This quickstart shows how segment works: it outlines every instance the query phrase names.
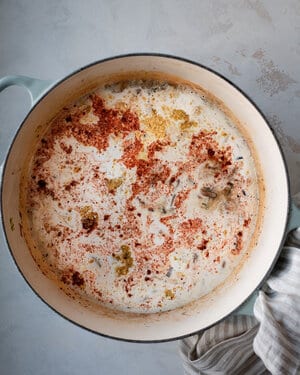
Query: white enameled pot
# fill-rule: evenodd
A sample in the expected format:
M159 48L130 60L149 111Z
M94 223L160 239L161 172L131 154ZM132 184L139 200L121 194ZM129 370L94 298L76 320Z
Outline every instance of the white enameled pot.
M176 57L158 54L134 54L114 57L93 63L75 72L58 82L53 83L20 76L11 76L0 79L0 91L11 85L22 85L28 89L32 100L32 107L17 132L7 154L3 167L1 191L2 222L9 248L19 270L36 294L54 310L66 318L82 327L105 336L131 341L154 342L181 338L209 327L235 311L242 312L251 312L253 293L258 290L276 262L287 231L300 223L299 211L290 204L288 175L282 152L272 130L263 115L254 103L238 88L219 74L200 64ZM96 310L85 307L69 297L57 287L54 283L44 276L34 261L19 228L19 191L20 175L24 160L24 155L28 154L42 126L50 120L65 104L95 88L103 77L135 71L160 72L186 80L201 86L223 101L247 129L256 148L264 176L266 193L264 214L261 226L261 232L256 245L233 282L218 291L192 304L179 309L164 313L145 315L134 315L119 313L110 314L100 308ZM244 310L240 308L244 303Z

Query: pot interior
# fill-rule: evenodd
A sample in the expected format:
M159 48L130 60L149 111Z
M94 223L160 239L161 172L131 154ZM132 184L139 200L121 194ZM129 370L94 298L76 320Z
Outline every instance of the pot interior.
M94 64L75 73L58 84L35 105L19 130L8 155L3 176L2 197L3 221L6 235L13 256L22 274L37 294L56 311L81 326L104 335L128 340L153 341L173 339L207 328L226 316L243 303L262 281L276 258L284 235L288 212L288 183L285 165L280 150L271 130L258 110L240 91L221 77L205 68L192 63L171 57L154 55L131 55L112 59ZM95 88L110 76L134 71L158 72L177 77L201 86L223 101L239 120L249 134L256 149L265 183L264 213L261 223L261 232L254 247L238 273L220 288L213 293L191 304L179 309L159 314L137 315L109 311L101 307L89 306L84 302L80 303L63 292L51 281L44 276L32 258L22 234L19 211L19 187L22 168L25 160L24 156L29 155L45 124L66 104Z

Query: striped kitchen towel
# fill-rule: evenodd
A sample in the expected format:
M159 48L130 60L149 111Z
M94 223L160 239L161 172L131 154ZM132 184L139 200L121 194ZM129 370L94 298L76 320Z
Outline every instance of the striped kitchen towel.
M293 375L300 374L300 227L289 235L280 257L270 277L260 292L254 306L254 316L231 316L213 327L196 335L180 341L180 351L183 362L184 371L186 375L197 375L201 374L208 375L224 374L229 375L255 375L264 374Z

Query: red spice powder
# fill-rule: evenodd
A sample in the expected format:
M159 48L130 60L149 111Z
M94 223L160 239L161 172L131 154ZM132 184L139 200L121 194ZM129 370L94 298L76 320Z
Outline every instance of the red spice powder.
M232 163L232 151L230 145L223 149L221 149L216 140L212 137L218 133L215 131L210 132L202 131L196 135L193 135L189 150L189 155L195 159L196 159L198 163L202 163L208 160L211 160L218 164L224 172Z
M136 166L139 162L137 158L137 156L141 150L142 150L143 146L142 142L136 138L135 137L134 141L125 141L124 144L124 152L121 159L124 165L128 168L132 168Z
M140 129L139 120L136 114L133 113L128 110L124 111L120 110L106 108L103 99L95 94L90 96L94 113L98 118L97 124L81 124L80 119L84 116L84 112L78 111L72 115L71 121L66 121L65 126L59 126L60 124L52 129L52 135L56 136L64 134L74 136L78 141L87 146L94 146L100 151L105 150L108 146L108 139L111 134L126 136L131 132ZM60 146L68 153L72 151L64 145Z

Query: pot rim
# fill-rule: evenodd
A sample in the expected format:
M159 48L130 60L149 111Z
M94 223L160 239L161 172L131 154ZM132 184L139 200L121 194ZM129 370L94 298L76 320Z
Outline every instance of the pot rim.
M127 339L122 337L110 336L89 328L73 320L57 310L52 306L34 289L25 276L17 263L10 245L4 223L3 203L3 183L7 162L11 154L12 148L21 129L31 113L50 92L58 87L59 85L73 76L93 66L109 61L131 57L160 57L168 59L178 60L204 69L212 73L218 77L224 80L234 88L248 100L260 115L270 130L276 143L282 159L285 171L287 190L287 210L283 236L275 255L273 261L262 280L250 294L245 298L243 302L239 305L231 312L225 315L212 324L208 325L205 329L206 330L217 324L229 316L243 305L244 305L251 295L260 289L269 276L277 261L287 236L287 229L288 223L291 213L291 203L290 180L287 164L282 147L272 127L262 111L249 95L247 94L229 79L222 74L207 66L189 59L169 54L150 52L143 52L139 53L130 53L113 56L95 61L77 69L56 82L47 89L39 98L29 110L24 119L18 127L14 136L6 153L0 178L1 185L0 188L0 210L1 222L5 241L14 262L18 270L27 284L39 299L47 305L53 311L63 318L81 328L103 337L125 342L140 343L161 343L184 339L200 332L199 330L183 335L165 339L145 340L141 340Z

